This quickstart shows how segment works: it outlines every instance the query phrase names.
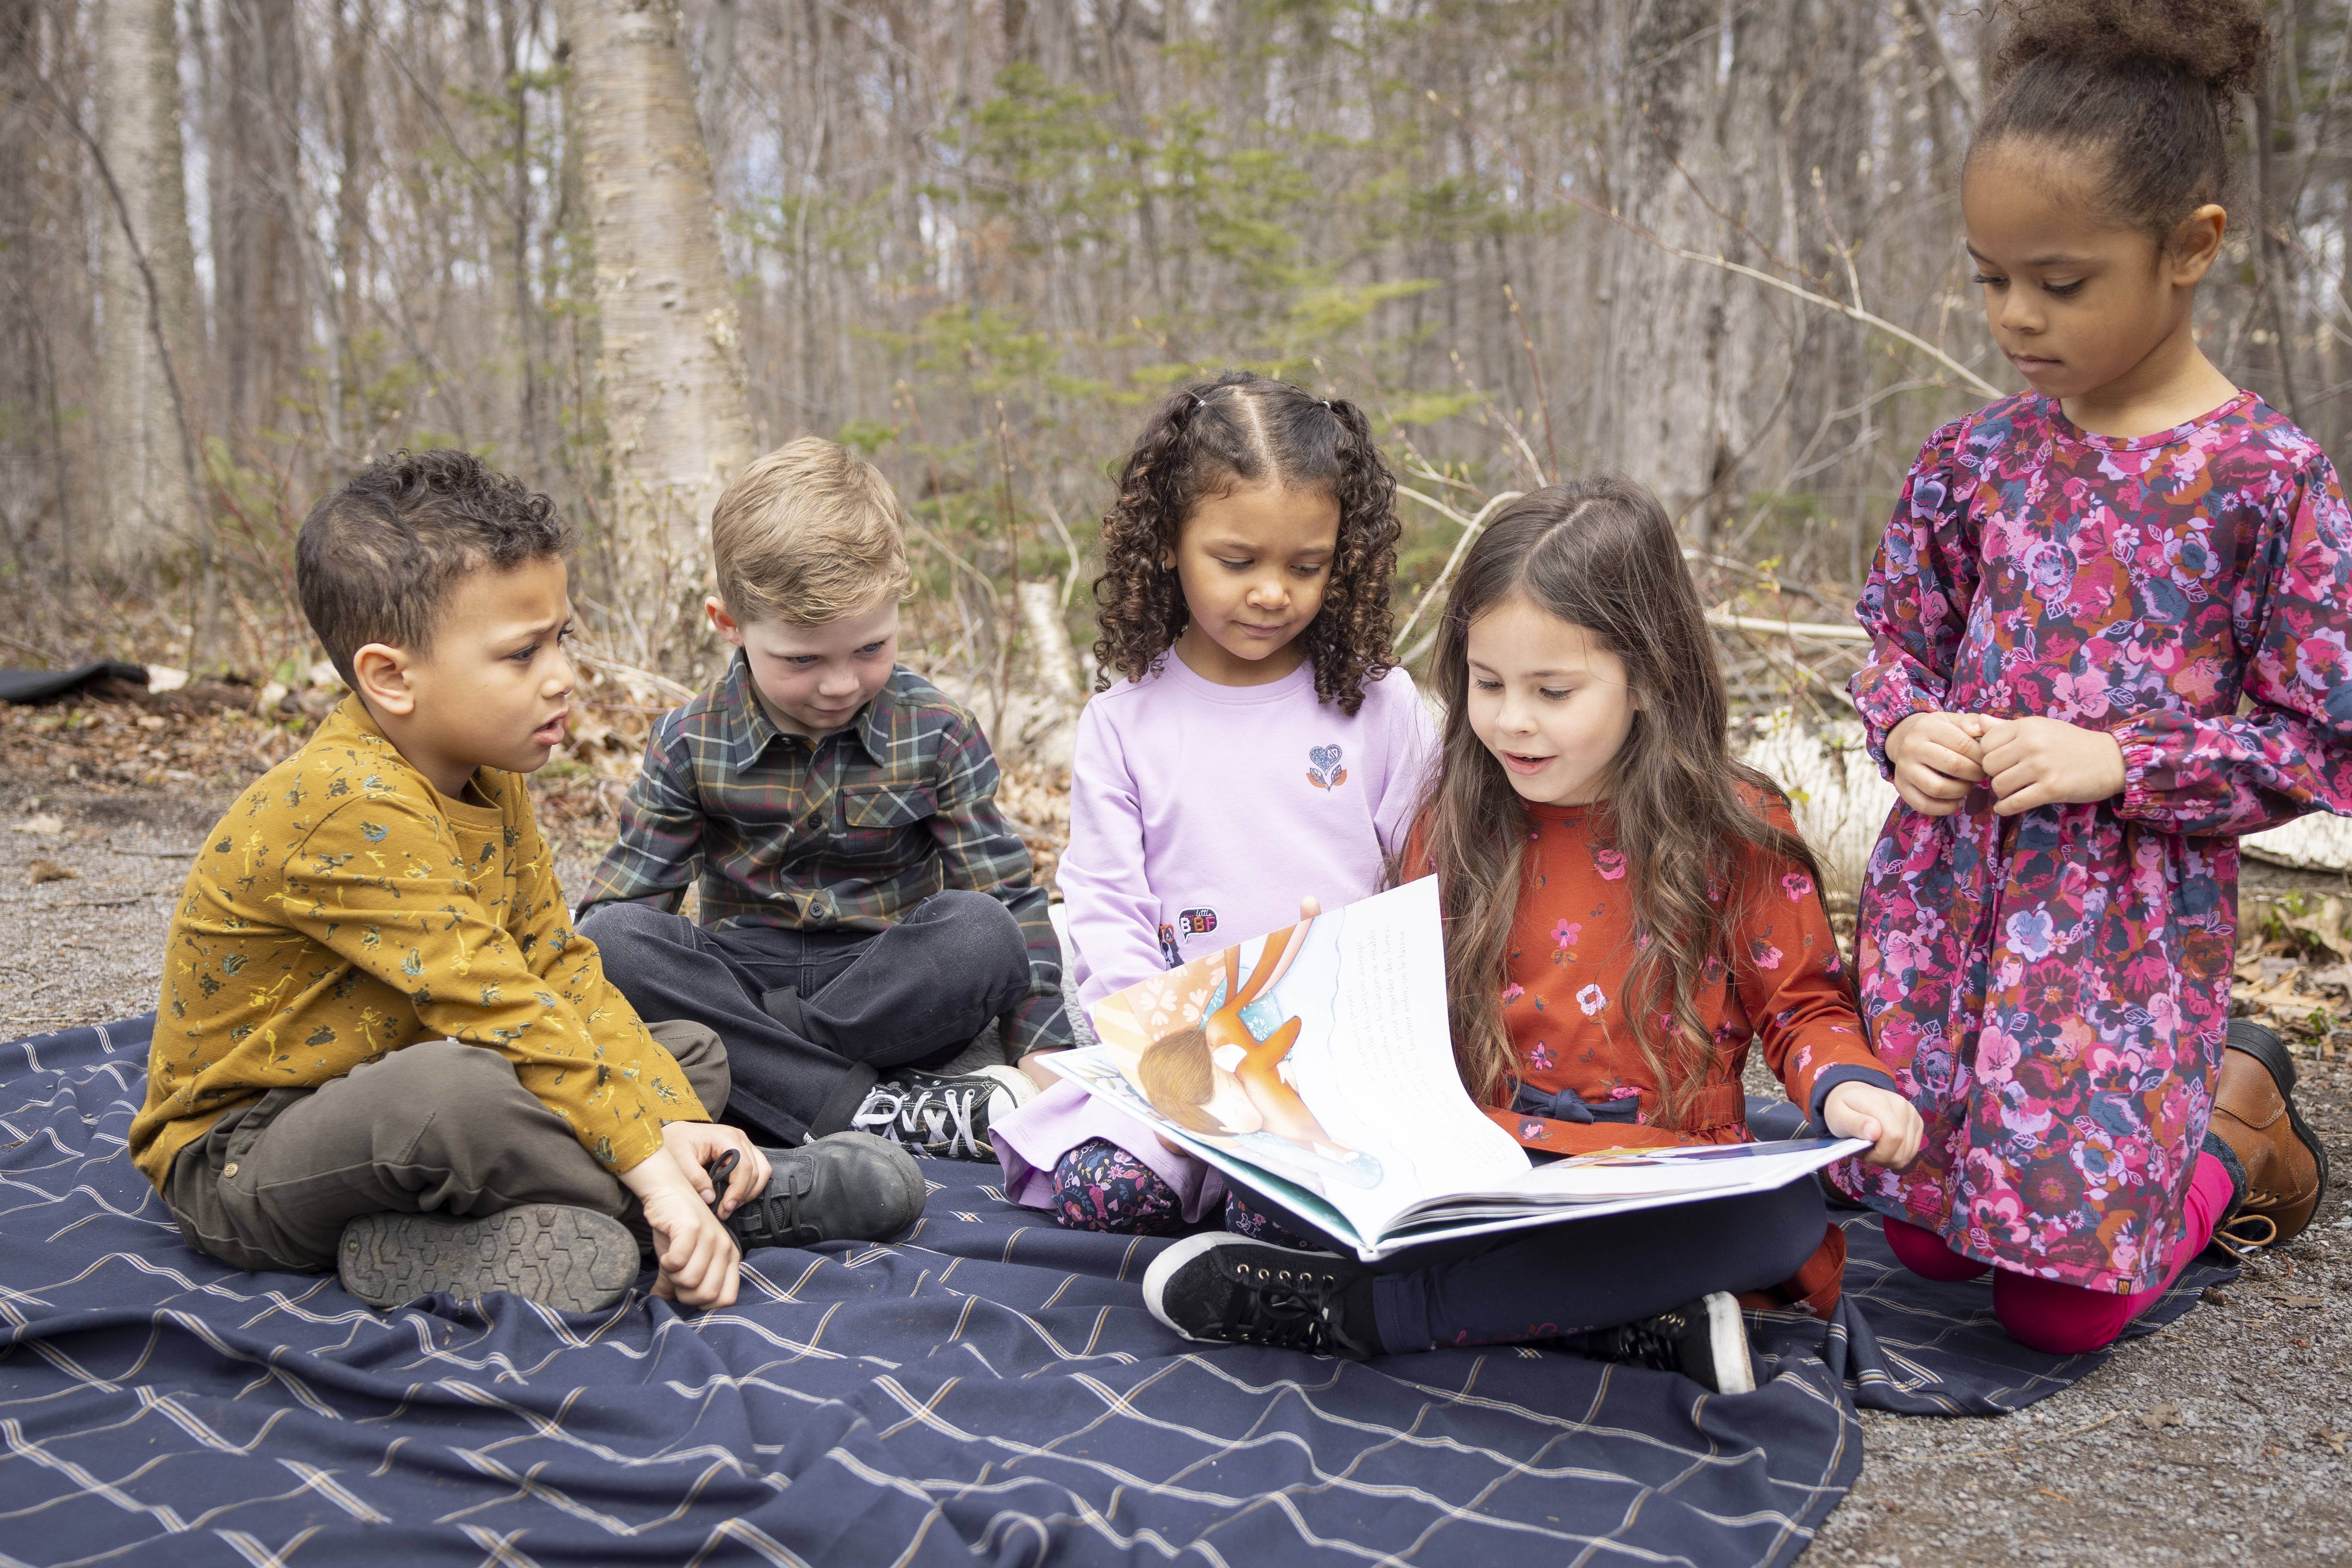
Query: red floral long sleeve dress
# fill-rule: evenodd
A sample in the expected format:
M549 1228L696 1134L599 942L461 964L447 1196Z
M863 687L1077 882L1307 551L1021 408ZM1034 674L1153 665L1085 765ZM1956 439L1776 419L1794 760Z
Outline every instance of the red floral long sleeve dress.
M1493 1105L1486 1112L1528 1149L1570 1154L1612 1147L1734 1142L1748 1139L1741 1077L1753 1042L1794 1102L1812 1110L1826 1089L1849 1078L1892 1086L1864 1038L1835 939L1811 877L1789 863L1751 856L1736 889L1733 951L1710 965L1696 998L1717 1052L1689 1109L1673 1124L1662 1123L1660 1086L1631 1028L1624 993L1637 942L1625 858L1592 820L1596 808L1530 805L1523 890L1510 936L1503 1013L1519 1071L1519 1107L1550 1100L1549 1114ZM1843 1232L1831 1226L1815 1258L1782 1292L1821 1311L1833 1302L1844 1257ZM1787 809L1775 802L1767 818L1794 832Z

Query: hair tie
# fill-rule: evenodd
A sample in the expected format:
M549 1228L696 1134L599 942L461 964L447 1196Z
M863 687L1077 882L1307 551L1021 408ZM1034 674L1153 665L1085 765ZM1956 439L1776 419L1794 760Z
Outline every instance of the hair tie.
M1328 411L1337 413L1328 398L1321 400L1321 405Z

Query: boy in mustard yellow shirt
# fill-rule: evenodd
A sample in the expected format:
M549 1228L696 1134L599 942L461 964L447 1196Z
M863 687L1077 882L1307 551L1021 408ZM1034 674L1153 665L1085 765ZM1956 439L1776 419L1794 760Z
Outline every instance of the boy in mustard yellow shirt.
M595 947L573 931L523 782L562 740L574 674L562 646L571 622L564 557L572 533L547 500L459 451L382 458L314 509L298 542L298 584L311 626L352 691L302 749L248 787L203 844L171 926L145 1105L131 1125L131 1152L194 1247L245 1268L338 1269L352 1292L379 1307L436 1289L465 1298L507 1289L566 1310L593 1310L617 1300L637 1276L641 1243L656 1256L656 1292L696 1307L731 1303L742 1245L887 1237L919 1214L924 1186L908 1155L863 1133L767 1152L716 1120L730 1089L724 1047L707 1028L663 1025L657 1040L604 978Z

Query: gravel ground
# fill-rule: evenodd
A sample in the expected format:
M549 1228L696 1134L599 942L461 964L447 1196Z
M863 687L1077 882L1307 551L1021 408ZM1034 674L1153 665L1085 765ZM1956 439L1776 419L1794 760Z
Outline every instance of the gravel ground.
M2338 1188L2304 1238L2263 1258L2173 1328L2128 1347L2081 1384L2017 1416L1990 1420L1866 1415L1864 1473L1805 1561L1821 1568L1895 1564L2352 1563L2352 1211ZM124 793L15 778L0 770L0 1039L142 1013L156 1005L163 940L191 850L230 796L196 780ZM2304 1059L2301 1105L2342 1173L2352 1173L2352 1063ZM571 845L558 861L566 887L578 887L591 859ZM37 859L74 870L72 879L30 883ZM2263 871L2255 885L2283 890L2296 879ZM53 815L57 832L8 830ZM2308 881L2313 891L2343 891L2333 879Z

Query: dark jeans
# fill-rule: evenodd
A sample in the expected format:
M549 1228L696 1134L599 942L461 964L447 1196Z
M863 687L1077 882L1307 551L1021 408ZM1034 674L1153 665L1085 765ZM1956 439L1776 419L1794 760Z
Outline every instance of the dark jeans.
M1392 1353L1462 1344L1517 1342L1624 1323L1682 1305L1710 1292L1764 1289L1795 1277L1822 1241L1828 1219L1820 1189L1807 1179L1761 1194L1746 1194L1574 1222L1506 1236L1412 1247L1375 1265L1375 1315L1382 1347Z
M569 1124L520 1083L510 1062L492 1049L446 1039L413 1042L313 1089L277 1089L226 1112L174 1158L162 1194L190 1246L241 1268L306 1270L333 1268L341 1228L353 1217L382 1212L436 1212L461 1217L490 1215L527 1204L553 1203L592 1209L627 1223L643 1244L649 1239L634 1194L579 1143ZM710 1029L667 1021L647 1027L673 1057L707 1110L717 1116L730 1094L726 1052Z
M706 928L641 903L605 903L591 910L578 930L598 945L605 974L643 1017L690 1019L716 1030L726 1045L733 1083L728 1117L785 1144L845 1130L881 1069L929 1063L952 1056L1029 994L1030 969L1021 928L1001 901L976 891L950 890L934 894L882 932L808 931L763 927Z

